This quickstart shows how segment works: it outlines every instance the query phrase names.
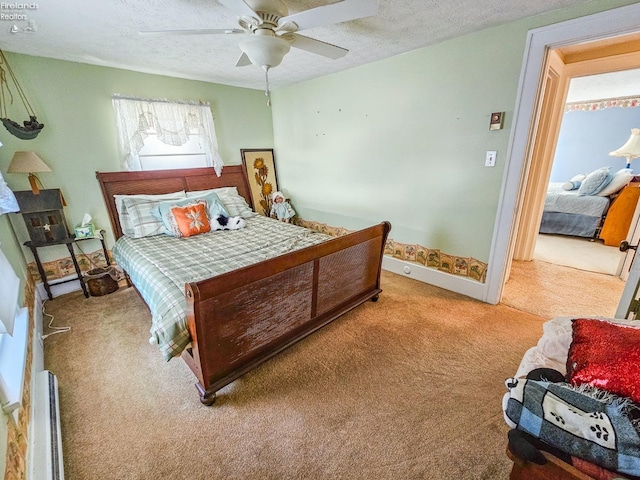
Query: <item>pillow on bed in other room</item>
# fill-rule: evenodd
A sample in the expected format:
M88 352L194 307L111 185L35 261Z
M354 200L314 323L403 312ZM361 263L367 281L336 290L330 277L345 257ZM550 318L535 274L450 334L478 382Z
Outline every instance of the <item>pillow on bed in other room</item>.
M207 211L207 202L204 200L197 200L182 206L176 205L170 208L170 212L168 215L169 222L171 223L174 236L179 237L188 237L205 233L210 231L211 229Z
M221 187L215 189L200 191L192 191L186 192L187 197L191 198L196 197L209 192L213 192L217 194L228 213L228 216L239 216L245 218L253 217L255 214L251 209L244 198L238 192L237 187Z
M170 211L173 206L183 206L198 200L202 200L206 202L209 219L214 218L220 215L229 216L216 193L209 191L208 193L191 198L187 197L176 201L166 201L158 203L151 211L152 215L163 223L165 230L163 233L170 235L176 236L174 226L169 217Z
M600 168L588 174L586 178L583 181L578 191L578 195L594 195L601 191L609 184L613 177L611 173L611 166Z
M573 385L587 384L620 396L627 397L640 404L640 335L640 327L625 325L597 319L580 318L573 320L572 329L572 340L569 350L567 361L567 380Z
M614 194L618 192L628 184L629 184L634 176L631 169L623 168L614 174L613 178L610 183L606 185L604 189L597 193L598 196L609 196Z
M573 177L567 182L563 184L562 188L565 190L569 191L579 189L582 183L587 176L587 174L578 174Z
M119 216L123 234L135 238L164 234L164 225L156 218L151 214L151 210L161 201L171 198L178 199L185 198L184 192L176 192L176 194L135 196L126 196L121 199L121 207Z

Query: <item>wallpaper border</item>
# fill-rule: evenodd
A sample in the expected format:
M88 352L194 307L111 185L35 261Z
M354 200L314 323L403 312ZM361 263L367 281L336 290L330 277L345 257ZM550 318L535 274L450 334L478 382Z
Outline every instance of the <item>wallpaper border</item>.
M415 263L450 274L471 279L485 284L488 264L472 257L457 256L445 253L438 249L432 249L416 244L405 244L388 237L385 247L385 254L401 260ZM298 225L315 231L333 236L340 236L353 232L343 227L336 227L314 221L298 218L294 221Z
M616 107L623 108L632 108L640 106L640 96L634 95L635 96L615 97L617 98L600 99L578 102L565 103L565 112L578 111L593 111Z

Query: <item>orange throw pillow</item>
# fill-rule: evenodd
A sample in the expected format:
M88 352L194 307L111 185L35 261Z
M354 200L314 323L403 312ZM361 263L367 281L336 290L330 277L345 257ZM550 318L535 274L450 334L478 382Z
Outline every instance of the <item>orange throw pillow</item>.
M206 202L199 202L181 206L175 206L171 208L171 212L175 220L175 223L181 235L179 236L187 237L204 233L209 232L211 228L209 220L207 215Z

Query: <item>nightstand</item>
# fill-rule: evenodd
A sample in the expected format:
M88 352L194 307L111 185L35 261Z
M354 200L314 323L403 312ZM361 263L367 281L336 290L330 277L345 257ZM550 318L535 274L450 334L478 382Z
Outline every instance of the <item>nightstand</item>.
M104 239L104 230L99 231L100 236L77 239L72 235L67 238L44 243L32 241L23 242L25 246L31 249L36 262L37 268L49 299L53 298L50 287L56 285L78 280L80 282L85 298L89 298L89 293L75 255L74 244L85 240L98 239L101 243L107 265L111 265ZM38 254L38 249L52 245L66 245L71 257L74 267L76 273L76 277L69 279L49 284L43 267Z
M618 247L622 241L626 239L630 228L634 212L640 198L640 182L632 182L622 189L619 194L613 201L606 215L605 220L599 238L603 240L605 245Z

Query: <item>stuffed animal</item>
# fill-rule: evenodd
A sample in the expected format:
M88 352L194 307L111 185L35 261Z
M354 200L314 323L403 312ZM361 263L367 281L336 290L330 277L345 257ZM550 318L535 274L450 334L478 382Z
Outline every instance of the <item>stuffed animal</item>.
M245 227L247 222L241 217L237 216L233 216L229 217L223 215L219 215L211 219L210 223L212 231L217 230L237 230Z

